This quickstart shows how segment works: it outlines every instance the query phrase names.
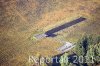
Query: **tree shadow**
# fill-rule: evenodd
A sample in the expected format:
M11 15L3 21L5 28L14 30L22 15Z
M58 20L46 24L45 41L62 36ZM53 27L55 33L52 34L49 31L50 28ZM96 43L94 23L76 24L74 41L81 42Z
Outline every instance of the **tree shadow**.
M77 53L76 55L75 53L68 56L68 62L74 64L76 66L80 66L78 59ZM53 61L52 66L61 66L60 62L58 61L60 61L60 57L65 53L61 54L60 54L53 57ZM56 58L57 56L57 60ZM58 63L56 63L57 61ZM85 66L84 64L83 66Z

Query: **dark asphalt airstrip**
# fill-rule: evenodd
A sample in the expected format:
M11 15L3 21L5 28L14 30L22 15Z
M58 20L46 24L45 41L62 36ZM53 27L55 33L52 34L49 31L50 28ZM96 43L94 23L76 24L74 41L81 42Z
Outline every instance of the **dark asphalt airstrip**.
M87 19L85 18L81 17L79 18L74 20L70 22L66 23L62 25L52 29L44 33L48 36L46 37L53 37L57 36L53 33L55 33L69 27L76 24L81 22Z

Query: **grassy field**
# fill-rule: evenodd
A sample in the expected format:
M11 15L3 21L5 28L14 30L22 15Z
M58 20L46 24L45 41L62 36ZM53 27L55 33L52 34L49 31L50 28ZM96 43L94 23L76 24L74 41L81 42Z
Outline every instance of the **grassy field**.
M57 54L59 53L56 50L58 47L62 45L57 39L61 39L75 43L81 37L86 34L93 34L100 35L100 0L14 0L0 0L0 66L27 66L28 59L29 55L33 55L34 57L36 54L40 54L43 56L53 56ZM54 38L45 38L41 40L37 41L33 41L31 38L34 34L44 32L55 27L67 22L71 21L79 17L85 17L86 19L86 21L82 23L75 25L64 30L58 33L57 32L58 36Z

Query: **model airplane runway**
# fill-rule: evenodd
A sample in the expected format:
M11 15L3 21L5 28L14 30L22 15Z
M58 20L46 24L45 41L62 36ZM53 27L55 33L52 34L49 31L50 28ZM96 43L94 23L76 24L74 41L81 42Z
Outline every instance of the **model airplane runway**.
M34 36L38 39L41 39L45 37L54 37L58 35L53 34L67 28L77 24L78 23L83 22L83 21L87 19L82 17L81 17L79 18L78 18L74 20L64 24L60 26L54 28L48 31L43 34L38 34Z

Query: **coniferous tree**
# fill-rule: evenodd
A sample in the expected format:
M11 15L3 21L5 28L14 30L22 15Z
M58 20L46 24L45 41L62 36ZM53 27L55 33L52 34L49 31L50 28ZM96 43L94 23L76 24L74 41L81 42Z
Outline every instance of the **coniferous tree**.
M100 64L100 58L99 60L100 56L100 36L98 37L90 35L89 36L85 36L77 42L75 47L75 51L78 57L78 61L79 61L79 57L82 56L83 56L83 63L78 62L80 63L78 64L81 66L85 66L83 65L88 66L94 66L92 65L96 66L99 62ZM61 66L71 66L72 65L73 66L73 64L68 62L66 63L61 63ZM69 54L64 54L62 55L60 60L62 60L62 59L67 57L68 55Z
M61 66L70 66L70 63L68 61L68 53L63 54L60 58L60 62Z

